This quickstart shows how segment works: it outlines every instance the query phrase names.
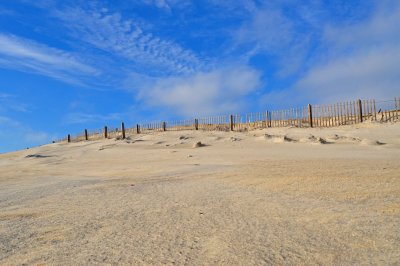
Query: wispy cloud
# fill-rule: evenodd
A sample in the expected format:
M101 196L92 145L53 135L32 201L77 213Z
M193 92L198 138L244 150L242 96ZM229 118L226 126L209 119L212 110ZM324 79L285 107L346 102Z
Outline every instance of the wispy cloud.
M21 71L38 73L53 78L62 80L66 82L77 84L82 84L82 79L89 76L96 76L100 73L97 69L82 62L74 55L63 50L52 48L34 41L10 35L0 34L0 67L4 68L15 69Z
M268 3L256 9L252 9L249 16L237 30L233 33L234 41L234 49L241 51L243 55L249 59L257 55L264 54L273 56L276 60L275 62L279 69L277 72L278 76L283 77L296 73L302 68L307 56L312 36L306 27L311 27L308 22L303 19L297 14L297 21L293 20L289 15L284 13L285 7L283 4L276 4Z
M234 1L216 0L208 0L207 2L212 5L216 6L220 9L222 9L226 11L231 15L233 14L238 15L242 14L240 15L246 14L247 16L249 12L253 12L257 10L257 6L256 1L250 0L238 0ZM220 14L223 15L227 15L225 14Z
M124 119L124 115L121 113L114 113L102 115L102 114L95 113L91 113L73 112L74 113L70 113L66 116L65 121L68 124L82 124L94 122L100 122L121 121Z
M4 93L0 93L0 99L6 99L12 97L12 95L10 94Z
M34 146L47 143L51 141L52 136L47 133L40 131L35 130L28 126L23 124L20 122L9 117L4 116L0 116L0 138L5 141L0 141L0 152L5 152L17 149L22 149L28 147Z
M170 5L169 5L167 0L142 0L142 2L148 5L153 5L157 7L157 8L164 9L168 11L172 10L171 9Z
M15 12L9 9L8 9L1 7L0 8L0 15L5 16L11 16L15 15Z
M141 3L149 6L153 6L157 8L171 14L172 9L173 10L186 10L191 7L193 7L194 2L191 0L140 0Z
M4 93L0 93L0 113L4 113L9 111L14 112L28 112L29 110L28 105L24 103L19 102L15 99L16 97L15 95Z
M333 25L327 25L324 29L323 41L327 44L339 51L352 51L362 48L373 48L388 43L400 42L400 31L398 25L400 18L400 3L397 1L383 1L377 4L375 13L368 19L362 22L349 24L344 27L340 27Z
M139 23L129 19L123 19L121 14L109 12L106 8L88 10L80 8L71 8L56 12L56 15L65 22L65 26L69 28L75 37L103 51L117 55L138 65L136 69L150 73L171 73L175 74L180 73L190 73L202 67L202 61L190 50L185 48L171 40L159 37L143 28Z

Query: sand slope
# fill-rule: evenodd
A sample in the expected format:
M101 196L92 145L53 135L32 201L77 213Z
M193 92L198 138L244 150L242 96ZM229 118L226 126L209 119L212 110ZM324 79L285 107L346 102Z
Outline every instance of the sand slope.
M234 132L205 132L197 131L171 132L131 136L129 140L109 140L68 144L58 143L22 151L0 155L0 265L37 264L66 265L87 264L186 264L190 265L219 264L225 265L294 264L337 264L341 265L366 264L400 265L400 124L385 124L366 123L361 125L327 129L301 129L291 128L258 130L244 133ZM192 146L199 141L203 144L196 148Z

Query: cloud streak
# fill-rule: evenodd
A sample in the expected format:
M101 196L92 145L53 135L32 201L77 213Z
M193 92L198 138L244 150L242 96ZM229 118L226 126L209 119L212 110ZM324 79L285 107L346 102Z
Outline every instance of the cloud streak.
M38 73L43 75L70 83L77 84L82 84L82 78L96 76L100 73L97 69L82 62L75 56L65 51L47 46L34 41L10 35L0 34L0 67L5 68L28 72Z
M109 12L106 8L87 10L80 8L69 8L62 11L56 12L56 16L65 22L65 26L70 29L74 36L91 45L106 52L117 55L124 59L132 62L138 64L137 69L148 73L159 74L163 73L176 74L192 73L201 68L203 65L200 59L190 50L184 48L173 41L158 37L154 34L145 30L140 24L131 20L124 20L120 14L116 12Z

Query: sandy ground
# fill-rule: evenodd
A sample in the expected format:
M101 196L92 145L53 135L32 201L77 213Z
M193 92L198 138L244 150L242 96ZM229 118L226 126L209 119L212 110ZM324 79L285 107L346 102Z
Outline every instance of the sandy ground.
M131 140L110 140L74 143L59 143L7 154L0 154L0 265L21 265L147 264L224 265L298 264L351 265L400 265L400 123L383 125L371 123L361 125L327 129L299 129L293 128L258 130L244 133L187 131L131 136ZM192 148L200 140L205 146Z

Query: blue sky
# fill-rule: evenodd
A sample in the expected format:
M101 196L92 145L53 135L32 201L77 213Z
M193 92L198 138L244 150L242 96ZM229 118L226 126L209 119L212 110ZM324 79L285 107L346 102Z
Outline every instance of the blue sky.
M221 114L261 111L313 103L324 103L357 98L391 98L400 95L400 1L339 0L325 1L321 0L299 1L286 0L276 1L239 0L233 1L209 0L117 0L113 1L0 0L0 153L45 143L85 129L96 129L105 125L118 126L122 120L129 126L140 122Z

